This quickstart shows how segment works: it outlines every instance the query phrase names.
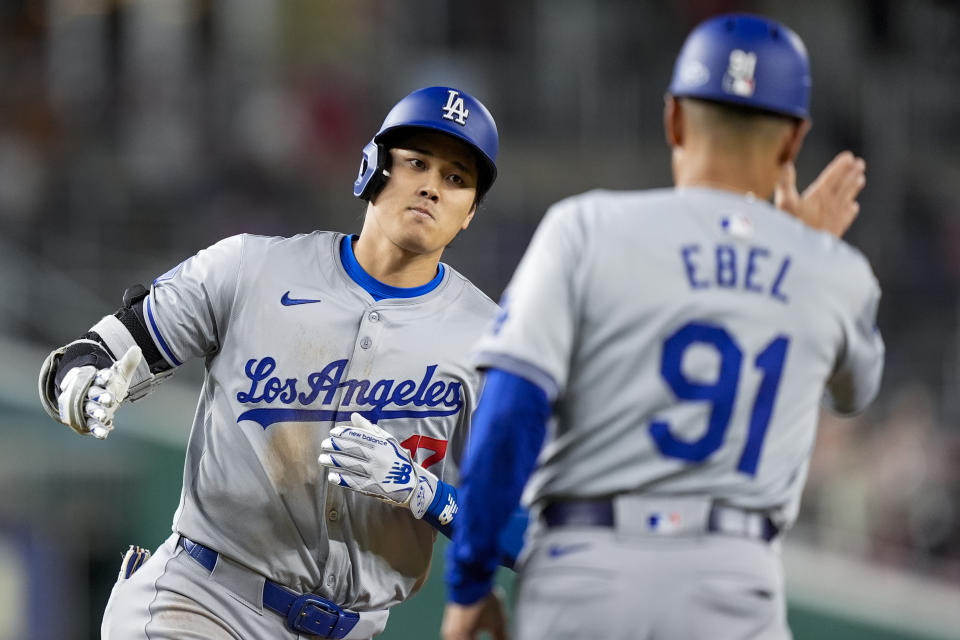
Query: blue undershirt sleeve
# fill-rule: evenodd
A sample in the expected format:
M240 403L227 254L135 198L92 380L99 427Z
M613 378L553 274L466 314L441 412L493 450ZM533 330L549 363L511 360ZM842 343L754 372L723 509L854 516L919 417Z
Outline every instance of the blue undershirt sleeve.
M448 538L453 538L453 533L457 525L457 513L459 509L457 488L440 480L434 498L424 515L422 519ZM529 518L528 512L518 505L499 535L499 561L502 566L512 569L523 546L523 538Z
M501 538L516 511L524 487L533 470L545 437L550 408L546 393L542 388L524 378L493 367L486 372L482 396L473 417L473 422L462 466L457 523L448 552L446 579L450 600L462 604L470 604L484 597L492 588L493 575L501 559Z

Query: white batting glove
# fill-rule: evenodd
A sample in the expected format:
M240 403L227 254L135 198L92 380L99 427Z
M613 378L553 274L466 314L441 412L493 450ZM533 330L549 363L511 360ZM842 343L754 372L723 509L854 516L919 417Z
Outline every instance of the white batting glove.
M357 413L352 413L351 419L352 426L343 426L332 429L329 437L321 443L322 454L317 458L320 464L329 469L328 482L383 500L392 504L408 508L416 518L421 519L433 500L438 482L437 477L412 460L408 451L400 446L393 436Z
M90 434L99 439L105 439L113 427L113 418L122 401L126 398L132 375L142 360L142 353L139 346L134 345L130 347L124 355L110 367L98 370L89 365L71 369L64 377L60 385L61 392L58 398L59 420L81 435Z

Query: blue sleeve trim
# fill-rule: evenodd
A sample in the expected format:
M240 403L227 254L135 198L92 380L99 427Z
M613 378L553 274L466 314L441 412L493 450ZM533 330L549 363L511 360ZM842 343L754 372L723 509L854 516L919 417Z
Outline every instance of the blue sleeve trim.
M450 600L463 604L474 603L490 591L493 575L501 559L500 537L518 506L523 489L534 468L546 434L546 424L552 411L545 390L531 381L495 367L486 372L482 395L475 413L462 465L462 481L458 494L460 508L452 543L449 547L446 577Z
M452 538L454 518L459 508L457 501L457 491L455 487L438 479L438 484L433 500L424 515L422 519L448 538Z
M156 337L160 347L171 363L175 366L180 366L182 363L173 355L166 342L162 336L156 323L152 312L151 297L149 294L146 298L146 306L148 318L153 332Z
M522 359L502 353L490 351L481 351L475 358L478 368L495 368L514 375L516 377L523 378L541 388L546 395L548 402L552 402L559 394L560 388L554 377L540 367Z

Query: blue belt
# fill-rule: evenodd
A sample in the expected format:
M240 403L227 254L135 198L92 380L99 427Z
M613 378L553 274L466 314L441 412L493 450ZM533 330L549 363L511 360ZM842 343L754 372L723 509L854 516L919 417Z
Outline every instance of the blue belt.
M608 499L597 500L576 500L551 502L543 509L542 518L547 527L580 526L615 527L614 502ZM721 533L733 533L769 542L779 534L779 529L768 516L758 513L749 513L750 517L759 518L759 525L754 532L741 529L734 531L725 527L719 510L730 508L713 505L710 510L704 530L708 532Z
M345 611L333 602L314 594L298 594L277 583L267 579L264 584L263 593L263 606L286 618L287 625L291 630L336 640L344 638L358 622L359 614L355 612ZM188 555L212 573L219 557L217 552L181 536L178 542Z

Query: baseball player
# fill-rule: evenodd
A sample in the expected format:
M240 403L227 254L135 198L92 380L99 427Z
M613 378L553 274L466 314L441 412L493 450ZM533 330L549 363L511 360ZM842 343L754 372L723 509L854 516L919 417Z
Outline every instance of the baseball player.
M457 463L478 393L479 374L469 364L469 350L498 308L455 269L438 261L449 242L469 225L480 201L495 179L498 132L489 111L470 94L452 87L431 87L412 92L395 105L364 152L354 194L368 203L360 236L318 231L287 238L240 235L221 240L158 277L149 288L129 288L118 311L97 322L84 337L52 352L41 367L40 396L49 415L80 433L106 438L120 404L147 395L189 357L204 357L206 373L187 450L181 499L168 540L153 554L131 546L103 617L103 638L371 638L384 628L390 607L412 596L426 579L437 529L449 534L456 514Z
M449 551L449 598L443 629L444 640L475 638L475 620L489 594L497 530L523 490L535 513L521 562L515 628L518 639L783 639L789 637L778 541L796 517L822 402L842 415L863 410L878 391L885 348L874 322L880 291L865 257L839 239L858 212L856 198L866 181L863 161L841 153L802 196L797 194L792 164L808 127L809 66L803 43L791 29L768 18L739 14L709 18L690 34L677 60L663 114L676 188L639 192L593 191L558 202L548 211L506 291L500 316L478 347L477 364L487 372L463 466L458 527Z

